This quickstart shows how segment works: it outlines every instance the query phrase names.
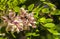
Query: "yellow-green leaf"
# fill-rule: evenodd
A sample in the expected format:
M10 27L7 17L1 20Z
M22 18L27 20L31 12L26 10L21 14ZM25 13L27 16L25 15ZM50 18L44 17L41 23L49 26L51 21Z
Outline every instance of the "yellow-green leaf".
M49 8L46 8L42 9L42 12L45 13L49 13L49 11L50 13Z
M56 31L58 30L51 29L47 29L48 31L54 35L58 35L60 34Z
M19 7L15 7L13 8L15 12L19 12L20 8Z
M28 10L31 11L32 11L33 7L34 9L34 4L32 4L28 6Z
M43 26L46 27L50 28L55 27L55 24L53 23L47 23Z

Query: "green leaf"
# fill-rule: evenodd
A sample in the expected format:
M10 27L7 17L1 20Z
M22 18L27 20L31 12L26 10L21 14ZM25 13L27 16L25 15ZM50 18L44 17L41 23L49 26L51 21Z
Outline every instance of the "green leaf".
M26 5L22 5L23 8L26 8Z
M39 6L40 8L40 5L38 6L31 11L36 13L33 14L35 14L34 17L37 18L38 18L38 14L40 10Z
M39 34L33 33L27 33L26 36L32 36L30 35L35 36L39 36Z
M34 11L32 12L36 12L39 8L39 6L38 6L32 10Z
M3 37L0 37L0 39L3 39Z
M58 35L60 34L56 31L58 30L51 29L47 29L48 31L54 35Z
M47 38L50 39L54 39L51 34L47 34Z
M60 10L54 10L56 11L52 11L51 14L52 15L60 15Z
M49 11L50 13L49 8L46 8L42 9L42 12L45 13L49 13Z
M40 7L40 5L37 6L37 7L33 9L33 12L37 13L41 12L39 11L44 7Z
M53 37L56 39L59 39L58 35L57 37Z
M27 0L20 0L21 3L23 3Z
M34 36L39 36L39 34L33 33L31 34Z
M50 18L46 19L45 17L43 17L38 20L38 21L42 23L49 23L53 21L54 20Z
M4 2L4 0L1 0L1 2Z
M50 9L54 10L52 11L56 10L55 5L49 2L43 2L43 3L48 5Z
M15 12L19 12L20 8L19 7L15 7L13 8Z
M26 36L31 36L33 34L31 33L27 33Z
M42 1L46 1L44 0L39 0Z
M43 2L43 3L48 5L50 8L55 7L55 5L49 2Z
M15 0L11 3L15 6L19 5L18 4L18 1L16 0Z
M33 7L34 9L34 4L32 4L28 6L28 10L31 11L32 11Z
M7 37L3 38L4 37L0 37L0 39L7 39Z
M43 26L46 27L50 28L55 27L55 24L53 23L47 23Z
M30 39L28 36L27 39Z
M46 19L47 18L43 17L39 19L39 22L44 23L46 23Z
M53 21L53 19L49 18L47 19L46 20L47 24L48 23Z

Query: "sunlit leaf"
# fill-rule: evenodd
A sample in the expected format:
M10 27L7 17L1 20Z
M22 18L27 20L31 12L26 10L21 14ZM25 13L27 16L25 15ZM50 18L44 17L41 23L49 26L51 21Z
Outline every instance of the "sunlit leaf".
M26 36L39 36L39 34L33 33L27 33Z
M47 18L43 17L38 20L42 23L46 23L46 19Z
M0 37L0 39L3 39L3 37Z
M20 0L21 3L23 3L27 0Z
M17 12L19 12L20 8L18 7L14 7L14 11Z
M48 31L54 35L59 35L58 31L53 29L48 29Z
M39 11L44 7L40 7L40 5L38 6L32 10L33 12L38 13L39 13Z
M26 8L26 5L22 5L23 8Z
M7 39L7 37L3 38L4 37L0 37L0 39Z
M54 10L56 11L52 11L51 14L52 15L60 15L60 10Z
M34 9L34 4L32 4L28 6L28 10L31 11L32 11L33 7Z
M46 8L42 9L42 12L45 13L49 13L49 11L50 13L49 8Z
M45 27L49 27L50 28L55 27L55 24L53 23L47 23L43 26Z
M1 2L4 2L4 0L1 0Z
M42 1L46 1L44 0L39 0Z
M54 10L52 11L56 10L56 6L54 4L47 2L43 2L43 3L48 5L50 9Z
M47 24L48 23L53 21L53 19L49 18L47 19L46 20Z

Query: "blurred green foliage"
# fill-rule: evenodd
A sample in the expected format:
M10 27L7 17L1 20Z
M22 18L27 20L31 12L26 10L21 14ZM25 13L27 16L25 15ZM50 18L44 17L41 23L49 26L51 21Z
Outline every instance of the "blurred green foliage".
M35 17L37 23L36 24L37 25L37 28L36 29L32 29L30 31L25 31L25 33L24 33L27 38L27 39L60 39L60 36L59 35L60 35L60 10L59 9L56 9L56 6L49 1L47 0L47 1L46 0L38 0L39 1L39 5L38 2L34 2L37 1L37 0L35 0L35 1L34 0L31 0L31 1L34 1L33 3L32 3L28 5L28 0L0 0L0 13L2 13L0 14L1 17L1 14L5 13L6 14L9 9L11 9L18 13L19 12L19 10L21 7L24 7L25 9L28 9L29 13L31 11L31 12L34 12L34 17ZM8 35L11 35L11 38L15 37L13 35L15 35L16 36L16 39L17 39L17 36L22 33L20 33L18 34L16 33L16 34L8 34ZM0 28L0 34L1 32L3 33L6 33L6 35L7 35L7 33L6 32L2 32L2 30L4 31L3 28ZM7 38L3 38L4 36L1 36L0 39L7 39ZM5 37L8 37L8 36L5 36ZM37 3L37 6L36 6ZM1 21L0 22L1 23ZM0 25L1 26L1 24ZM26 4L27 3L27 4ZM5 12L4 12L5 11ZM10 32L9 33L10 33Z

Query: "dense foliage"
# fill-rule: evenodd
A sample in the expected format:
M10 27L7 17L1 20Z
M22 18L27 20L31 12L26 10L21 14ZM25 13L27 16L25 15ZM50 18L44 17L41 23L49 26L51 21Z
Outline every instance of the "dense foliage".
M52 4L51 1L47 0L0 0L0 39L60 39L60 28L59 30L60 26L60 10L58 9L57 9L56 5Z

